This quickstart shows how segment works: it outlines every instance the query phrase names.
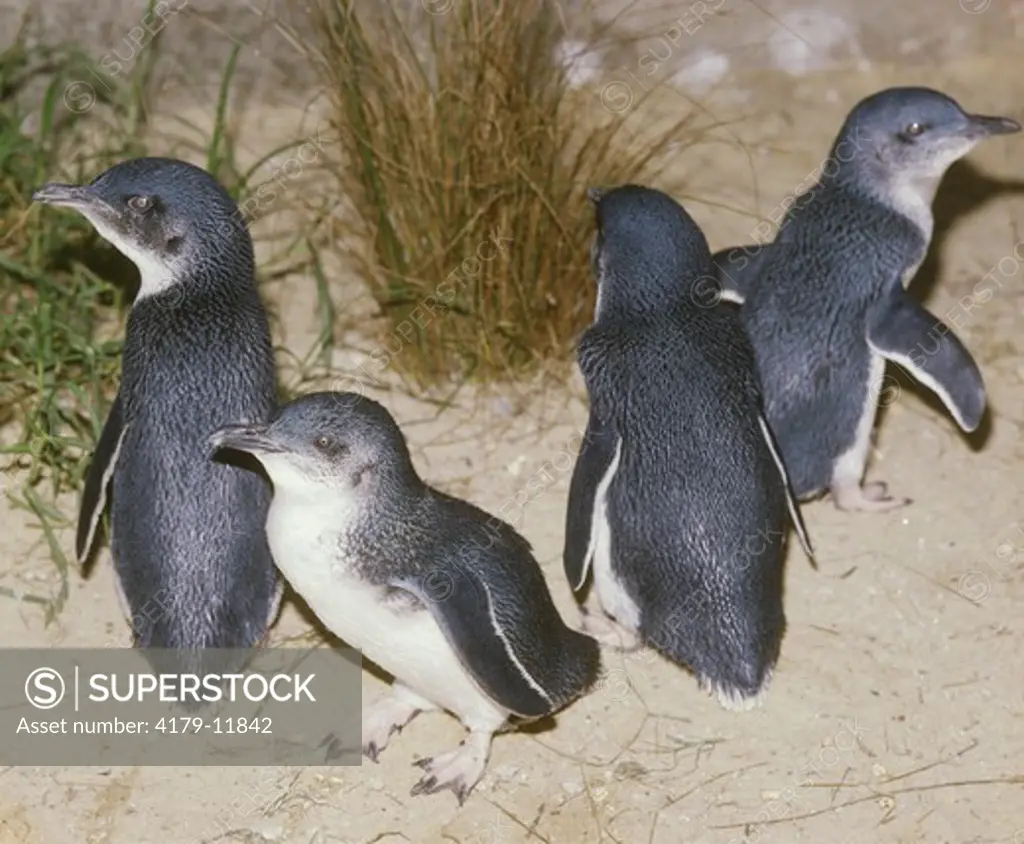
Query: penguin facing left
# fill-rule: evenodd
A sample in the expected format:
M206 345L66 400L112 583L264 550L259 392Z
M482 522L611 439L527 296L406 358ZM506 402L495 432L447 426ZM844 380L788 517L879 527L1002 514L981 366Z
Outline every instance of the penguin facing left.
M602 616L585 609L584 628L600 639L628 650L645 643L690 669L725 708L740 709L756 705L767 688L783 634L782 580L787 512L812 563L812 551L774 439L763 412L753 352L735 310L703 305L702 288L713 275L711 255L704 235L682 207L661 191L629 184L609 191L590 190L598 224L591 257L598 286L595 320L579 340L578 359L591 404L588 427L570 482L564 555L564 570L575 592L581 592L591 572Z
M212 447L251 453L264 464L275 490L266 528L276 563L290 583L329 630L394 677L392 692L363 714L362 752L375 762L391 737L420 712L442 708L457 716L470 733L459 748L416 763L427 772L411 791L413 795L451 789L461 804L484 774L494 734L509 726L511 717L527 722L552 714L586 691L596 681L601 659L597 641L568 627L559 614L528 542L506 523L468 503L431 488L416 474L402 430L384 406L359 394L322 392L305 395L284 406L267 424L227 426L210 438Z
M110 498L111 551L124 612L130 619L136 647L172 650L174 668L205 673L214 663L217 670L237 668L204 649L245 649L261 643L278 609L283 585L273 564L264 529L271 491L266 478L248 468L210 461L208 434L229 421L266 419L276 404L275 367L268 320L256 287L253 244L227 191L205 170L171 158L141 158L121 162L85 185L50 183L34 192L35 201L75 210L140 270L140 286L128 317L122 357L122 379L89 467L79 513L75 552L83 564L90 555L100 520ZM166 665L167 652L156 650L149 657Z

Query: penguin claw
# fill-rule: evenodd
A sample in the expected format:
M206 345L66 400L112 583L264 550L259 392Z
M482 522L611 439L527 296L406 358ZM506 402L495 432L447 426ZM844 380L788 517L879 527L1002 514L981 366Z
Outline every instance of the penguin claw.
M885 512L901 508L913 503L912 499L903 497L899 498L889 495L888 486L885 482L873 482L862 486L833 490L833 500L838 510L849 511Z
M432 774L423 778L413 786L410 792L411 797L428 794L435 794L445 790L450 790L456 797L461 808L471 790L464 782L438 782L437 777Z
M484 772L490 738L489 734L461 744L454 750L432 757L416 760L413 764L427 772L411 790L411 795L434 794L444 790L450 790L457 797L460 807L480 780Z
M893 499L888 492L888 484L880 481L866 484L862 487L862 491L865 498L871 501L889 501Z
M362 727L362 743L363 753L376 763L382 751L388 746L390 737L401 732L403 727L419 712L407 703L391 695L383 699L372 706L364 713Z
M436 778L432 776L428 776L421 779L413 786L410 792L411 796L415 796L432 793L436 788Z

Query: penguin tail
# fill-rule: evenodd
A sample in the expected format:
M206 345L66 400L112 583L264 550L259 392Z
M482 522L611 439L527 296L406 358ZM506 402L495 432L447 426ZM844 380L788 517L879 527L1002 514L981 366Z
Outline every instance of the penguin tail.
M599 644L593 637L567 627L563 642L559 670L560 681L556 701L560 708L583 694L596 684L601 673L601 657Z
M778 657L781 633L770 630L750 631L744 636L737 636L737 630L731 625L720 627L706 618L702 624L680 626L672 623L672 618L662 619L644 632L644 640L673 661L690 669L703 689L713 694L724 708L735 711L749 709L759 704L770 684L773 669Z
M140 648L155 674L173 675L180 679L173 685L180 688L179 705L189 712L197 712L210 702L209 694L210 688L224 688L223 675L240 673L250 659L247 652L235 649L158 647L150 645ZM185 692L187 688L195 689L194 693Z

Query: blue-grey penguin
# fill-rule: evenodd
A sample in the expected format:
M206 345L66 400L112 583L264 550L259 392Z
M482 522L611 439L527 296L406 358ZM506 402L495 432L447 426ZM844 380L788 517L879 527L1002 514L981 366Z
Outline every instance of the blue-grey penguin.
M183 658L169 664L195 670L236 667L199 649L245 649L261 643L277 609L283 585L275 569L264 530L272 490L258 468L211 461L207 437L229 421L267 419L275 408L276 378L268 319L256 288L253 244L230 195L209 173L185 162L163 158L142 158L120 162L87 185L47 184L34 194L35 201L74 209L140 270L140 286L127 320L122 362L122 380L90 463L81 503L76 543L79 561L87 560L109 496L112 556L123 606L132 623L136 647L175 650L153 651L150 659Z
M266 529L276 562L286 578L327 628L395 678L391 693L363 714L362 751L375 762L391 736L422 711L443 709L457 716L470 733L459 748L417 763L427 772L412 790L413 795L451 789L461 804L485 772L493 735L510 725L510 717L530 721L553 713L584 692L596 679L601 660L597 641L568 627L559 614L529 543L507 524L469 503L431 488L415 471L404 435L387 409L371 399L354 393L324 392L305 395L284 406L267 424L225 427L210 440L214 448L249 452L263 463L275 489Z
M763 413L753 351L735 312L703 303L703 288L714 273L709 247L702 231L679 204L659 190L627 184L610 190L590 189L597 225L591 256L598 285L595 319L579 340L577 355L589 398L589 421L570 483L563 564L572 589L580 594L591 572L601 614L584 609L584 630L627 651L644 643L693 671L702 687L714 693L723 707L741 709L756 705L767 688L784 630L782 579L788 514L812 563L812 551L774 439Z
M741 316L756 351L768 418L777 437L798 498L805 501L828 491L839 509L885 511L910 503L908 499L890 495L883 481L862 485L886 360L903 368L939 397L963 431L973 432L982 420L987 400L980 370L951 328L904 292L926 255L933 231L932 202L946 169L986 137L1020 131L1020 124L1009 118L968 114L946 94L923 88L891 88L865 98L851 110L835 140L818 181L793 200L771 245L727 248L714 255L723 298L741 306Z

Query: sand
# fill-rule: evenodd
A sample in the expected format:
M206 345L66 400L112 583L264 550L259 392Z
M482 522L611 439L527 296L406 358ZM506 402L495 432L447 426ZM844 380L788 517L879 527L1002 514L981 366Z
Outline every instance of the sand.
M768 844L901 842L1015 844L1024 843L1024 703L1021 601L1024 597L1024 514L1020 483L1024 413L1024 343L1017 328L1024 306L1021 182L1024 144L1019 136L990 141L950 174L939 197L937 235L929 262L911 288L935 313L950 319L984 371L992 406L987 435L966 440L933 399L904 378L889 381L867 479L883 479L914 504L889 514L841 514L826 500L805 505L804 515L817 547L820 569L814 572L794 542L786 573L787 632L774 682L762 709L730 714L698 690L689 674L661 660L604 652L606 674L598 689L560 714L549 731L498 737L483 781L461 809L451 793L411 798L416 758L451 748L463 737L461 727L446 714L422 715L395 738L377 763L355 768L25 768L4 770L0 784L0 842L35 844L196 844L208 841L365 844L387 842L482 844L627 842L631 844ZM716 248L748 240L757 224L820 163L847 108L861 96L889 84L929 84L949 91L972 110L1021 116L1024 83L1010 59L978 58L909 70L838 68L796 78L776 71L726 77L707 109L732 122L704 144L680 155L674 174L688 180L689 207ZM535 548L561 612L576 624L575 606L561 570L562 527L570 471L559 472L515 512L507 506L541 467L560 456L585 424L585 401L578 379L558 390L500 389L493 395L464 395L446 412L397 392L378 394L405 427L423 476L495 513L504 507ZM0 599L0 642L29 646L100 646L127 642L105 548L88 580L73 575L68 606L48 628L37 606ZM38 531L20 511L3 511L0 584L46 595L58 582ZM282 318L278 338L303 351L316 334L311 285L297 277L271 292ZM253 150L275 133L293 138L302 105L249 114ZM311 623L289 602L271 638L275 643L309 632ZM341 350L324 385L336 384L359 360L352 350ZM987 274L994 294L984 303L962 301ZM364 672L364 702L383 694L385 683ZM359 299L352 280L339 268L331 275L340 292ZM690 108L681 96L662 100L661 107ZM59 537L70 556L74 537L69 530Z

